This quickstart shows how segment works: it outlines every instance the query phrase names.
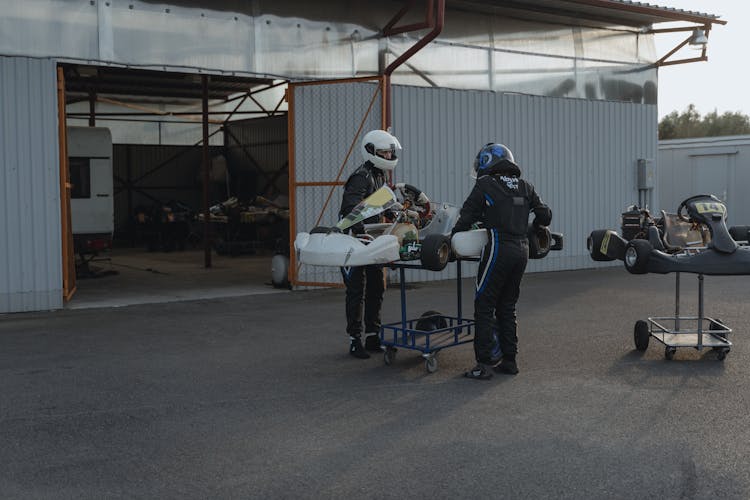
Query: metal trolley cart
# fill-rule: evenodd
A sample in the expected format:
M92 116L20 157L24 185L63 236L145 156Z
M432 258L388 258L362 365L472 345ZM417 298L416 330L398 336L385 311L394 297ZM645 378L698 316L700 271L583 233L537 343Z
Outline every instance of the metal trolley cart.
M704 277L702 273L698 275L699 284L698 299L698 316L680 316L680 273L676 272L676 289L675 312L674 317L648 317L647 321L639 320L634 325L634 339L636 350L645 351L648 347L651 336L665 345L665 359L672 360L678 347L692 347L699 351L709 347L716 351L718 360L723 361L730 351L732 344L728 339L728 334L733 331L718 319L704 316L704 306L703 293Z
M427 311L418 319L407 319L405 268L424 269L418 264L398 263L390 264L389 267L399 268L400 284L401 321L382 325L380 332L381 345L384 351L384 361L386 365L390 365L394 362L398 348L410 349L421 352L428 372L433 373L437 371L438 365L437 354L443 349L473 342L475 321L463 318L462 313L462 288L461 284L462 276L461 266L462 260L477 261L476 258L456 259L457 273L456 283L457 291L457 309L456 316L447 316L435 311Z

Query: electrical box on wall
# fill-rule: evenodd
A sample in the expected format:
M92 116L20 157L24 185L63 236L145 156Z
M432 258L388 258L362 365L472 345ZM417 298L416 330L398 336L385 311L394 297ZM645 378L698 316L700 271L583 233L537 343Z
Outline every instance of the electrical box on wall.
M653 159L637 159L637 189L642 190L649 190L655 188L655 166Z

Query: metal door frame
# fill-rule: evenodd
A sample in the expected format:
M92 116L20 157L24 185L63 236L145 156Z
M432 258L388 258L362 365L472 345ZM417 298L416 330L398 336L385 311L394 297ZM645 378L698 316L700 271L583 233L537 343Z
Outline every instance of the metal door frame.
M59 64L57 70L58 121L60 180L61 224L62 272L62 290L64 303L70 301L77 289L75 264L75 258L73 242L70 203L72 187L69 176L69 164L67 150L67 131L64 70Z
M386 129L386 79L382 76L367 77L294 83L290 83L287 89L288 115L289 181L289 251L290 261L288 275L292 286L342 287L341 283L309 282L298 280L299 265L297 262L294 247L294 238L297 233L296 216L296 191L298 187L311 187L330 186L329 193L318 217L319 222L330 200L335 188L344 184L340 179L346 164L360 136L363 127L378 96L380 96L381 116L381 128ZM368 108L365 112L335 179L305 182L297 182L296 178L295 131L295 107L294 88L303 86L341 84L346 83L359 83L361 82L377 82L377 86Z

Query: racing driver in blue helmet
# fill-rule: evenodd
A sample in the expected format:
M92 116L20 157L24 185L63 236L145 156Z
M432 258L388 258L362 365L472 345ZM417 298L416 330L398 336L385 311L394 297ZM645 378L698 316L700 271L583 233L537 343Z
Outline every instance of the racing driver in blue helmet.
M518 340L517 336L516 305L520 291L520 285L528 260L529 248L527 233L530 212L534 213L534 225L546 226L550 224L552 215L550 208L541 201L532 184L521 178L521 171L508 147L497 143L488 143L479 151L474 162L472 175L476 177L476 183L463 205L452 233L469 230L474 223L481 222L488 234L488 241L481 254L476 282L475 301L475 318L476 322L474 342L476 366L465 373L466 377L476 379L490 379L494 372L514 375L518 373L516 358ZM495 367L493 353L496 347L500 349L502 357ZM497 346L493 329L497 318Z

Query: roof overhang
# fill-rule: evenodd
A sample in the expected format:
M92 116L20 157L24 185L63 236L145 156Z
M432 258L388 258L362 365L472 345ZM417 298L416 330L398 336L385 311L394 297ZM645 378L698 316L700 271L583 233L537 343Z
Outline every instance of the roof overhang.
M626 0L450 0L448 5L468 10L482 10L492 12L501 12L518 18L576 26L619 27L632 28L634 32L649 34L688 32L688 36L670 51L655 62L656 67L703 61L707 60L705 40L714 24L723 25L728 23L717 15L662 6L641 2ZM690 43L696 30L701 30L704 37L703 45L699 56L679 59L671 58L681 49ZM654 28L654 24L671 23L668 28Z
M575 25L595 23L632 27L636 29L643 29L659 23L678 22L696 23L700 25L727 24L719 16L711 14L660 6L647 3L624 0L452 0L447 5L504 10L511 10L520 17L532 16L536 19Z
M71 96L80 95L86 96L91 93L103 95L161 98L165 100L201 100L203 93L201 74L168 72L108 66L65 65L66 92ZM233 95L252 91L257 86L270 85L273 80L223 75L208 75L208 98L212 100L223 100Z

